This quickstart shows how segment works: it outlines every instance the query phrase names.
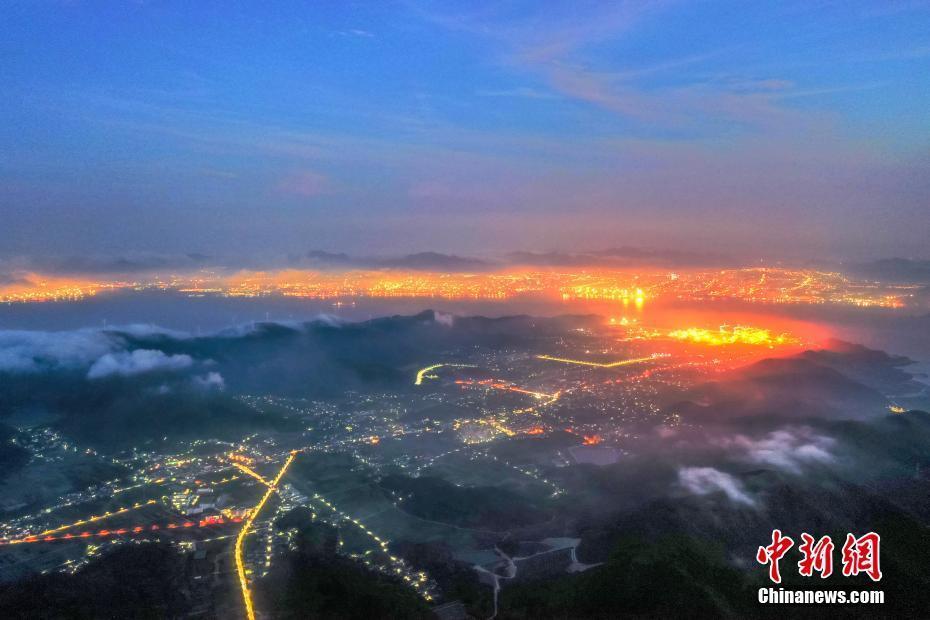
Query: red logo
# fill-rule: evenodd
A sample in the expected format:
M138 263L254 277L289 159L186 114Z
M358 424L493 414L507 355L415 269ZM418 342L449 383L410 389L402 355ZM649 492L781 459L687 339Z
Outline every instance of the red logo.
M824 536L815 543L814 537L807 533L801 533L803 543L798 547L803 557L798 563L800 575L810 577L815 570L820 573L821 578L828 578L833 573L833 556L834 544L829 536Z
M880 536L874 532L870 532L857 539L852 533L847 534L847 538L842 550L843 567L842 572L844 576L853 576L863 572L869 576L873 581L879 581L882 577L879 560L880 544Z
M842 548L842 574L847 577L864 573L877 582L883 577L880 568L880 536L876 533L870 532L858 538L852 533L847 534L846 540ZM833 555L835 546L830 536L823 536L818 540L806 532L801 534L801 544L797 547L802 557L797 563L800 576L811 577L817 571L822 579L829 577L833 572ZM769 567L769 578L775 583L782 583L779 562L794 545L793 539L784 535L776 528L772 533L771 544L758 548L756 559L759 563Z
M795 543L790 537L783 537L781 531L777 529L772 532L772 543L766 547L759 547L756 558L759 563L764 565L769 563L769 575L771 580L776 583L781 583L781 578L779 568L779 561Z

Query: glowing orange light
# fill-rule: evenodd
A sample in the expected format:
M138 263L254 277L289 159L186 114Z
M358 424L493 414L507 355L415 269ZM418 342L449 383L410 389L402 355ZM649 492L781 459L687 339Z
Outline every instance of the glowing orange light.
M778 346L799 344L799 340L787 334L774 334L766 329L740 325L732 326L722 325L715 331L702 328L691 328L675 330L668 333L668 337L682 341L712 346L737 345L765 346L772 348Z
M112 282L108 283L88 280L29 273L18 276L14 284L0 285L0 302L7 303L26 303L71 300L75 300L96 295L103 289L112 289L125 287L127 283Z
M559 391L553 394L544 393L520 388L501 381L489 379L484 380L456 380L455 384L466 386L482 386L492 389L515 392L532 396L538 399L549 399L554 402L560 395Z
M203 272L173 276L167 279L148 277L137 282L72 279L33 273L16 273L16 283L0 286L0 303L35 302L83 298L107 290L154 288L178 291L192 296L219 295L234 297L255 297L273 294L303 298L320 299L367 298L423 298L504 300L527 294L535 294L565 301L619 301L640 311L645 302L662 299L683 299L693 301L727 299L766 304L841 304L854 306L899 308L916 295L916 288L854 281L838 273L803 270L756 268L680 272L672 275L658 270L633 271L585 267L568 272L516 267L506 270L477 273L418 272L396 270L328 272L289 270L269 272L243 271L230 276Z
M613 362L602 363L582 360L558 357L546 355L536 355L537 359L552 361L569 364L602 368L611 368L653 361L658 357L663 357L659 355L621 360Z
M228 459L235 462L242 463L248 465L254 464L254 459L241 454L230 452L227 456Z
M36 543L71 540L81 538L89 538L94 536L103 537L117 535L138 534L148 531L156 531L161 528L157 523L149 526L137 525L131 528L121 528L113 530L104 529L94 533L86 531L78 534L67 533L61 536L49 535L43 536L29 535L20 539L8 540L0 540L0 545L15 545L27 543ZM198 523L186 522L179 524L171 523L164 527L168 529L199 527L204 527L212 525L220 525L225 523L223 516L213 515L205 518ZM238 519L231 519L232 522Z

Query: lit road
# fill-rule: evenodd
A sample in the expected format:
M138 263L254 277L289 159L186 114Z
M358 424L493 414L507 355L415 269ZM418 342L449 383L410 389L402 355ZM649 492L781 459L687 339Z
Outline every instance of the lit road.
M273 487L272 483L267 480L262 476L247 466L239 463L234 463L234 466L243 472L250 476L254 478L263 484L268 487Z
M132 506L125 507L111 512L107 512L102 515L95 515L85 519L77 521L73 523L46 530L40 534L44 536L53 534L75 527L102 520L123 514L127 512L157 503L156 500L150 500L144 503L137 503Z
M656 358L654 356L634 358L607 363L601 363L588 361L557 357L546 355L537 355L537 359L552 361L569 364L603 368L612 368L652 361Z
M227 520L221 517L202 519L196 522L190 521L176 523L141 525L116 529L106 529L95 532L86 531L73 534L69 533L57 536L53 535L35 535L13 540L0 540L0 546L61 541L71 541L96 537L103 538L116 536L135 535L163 530L169 530L201 528L229 523L238 523L242 519L234 518Z
M252 510L246 520L236 540L235 547L235 554L236 566L244 603L248 620L254 620L255 616L251 594L244 565L242 548L244 540L251 526L269 498L276 490L279 482L292 462L296 457L297 452L291 452L258 504Z
M414 385L422 385L424 378L434 378L436 377L428 374L432 371L442 367L474 367L474 365L466 364L445 364L442 363L429 366L422 369L417 372Z

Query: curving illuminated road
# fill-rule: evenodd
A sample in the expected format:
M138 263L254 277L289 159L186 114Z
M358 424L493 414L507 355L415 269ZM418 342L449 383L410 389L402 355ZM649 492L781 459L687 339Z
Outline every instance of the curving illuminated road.
M471 368L476 366L469 364L445 364L442 363L429 366L422 369L417 372L414 385L422 385L424 378L437 378L427 374L431 371L443 367L467 367Z
M602 368L611 368L646 362L654 360L656 356L627 359L609 363L602 363L564 358L557 357L546 355L536 355L537 359L559 362L563 363L579 365Z

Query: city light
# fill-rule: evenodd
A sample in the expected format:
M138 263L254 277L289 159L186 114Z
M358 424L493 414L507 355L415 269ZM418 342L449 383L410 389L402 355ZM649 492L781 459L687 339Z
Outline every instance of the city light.
M690 328L675 330L668 333L669 338L692 343L713 346L720 346L737 344L759 346L765 346L771 348L778 346L798 344L799 340L787 334L773 334L767 329L740 325L732 326L722 325L716 331L702 328Z
M918 291L917 287L854 280L835 272L773 268L749 268L708 271L680 271L673 274L657 270L618 270L579 267L569 271L544 271L518 268L478 273L454 273L393 270L379 271L352 270L340 272L289 270L270 272L241 271L231 275L218 272L201 272L173 275L169 277L145 276L135 281L113 280L69 279L33 273L20 275L15 284L0 285L0 303L29 303L80 299L108 291L167 290L194 297L213 296L251 298L271 295L320 300L347 300L363 298L431 298L453 300L508 300L523 296L537 296L564 301L601 301L614 302L640 310L647 304L681 300L692 301L733 300L757 304L830 304L860 307L903 308Z

